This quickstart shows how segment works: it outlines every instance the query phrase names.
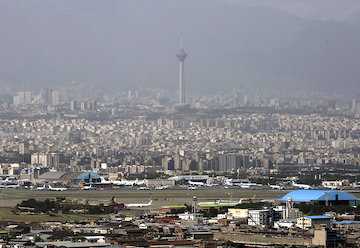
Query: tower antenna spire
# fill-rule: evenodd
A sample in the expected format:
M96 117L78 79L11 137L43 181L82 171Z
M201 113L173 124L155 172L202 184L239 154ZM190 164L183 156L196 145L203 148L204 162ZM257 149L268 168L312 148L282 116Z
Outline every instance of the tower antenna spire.
M183 48L183 32L181 28L180 39L180 48Z

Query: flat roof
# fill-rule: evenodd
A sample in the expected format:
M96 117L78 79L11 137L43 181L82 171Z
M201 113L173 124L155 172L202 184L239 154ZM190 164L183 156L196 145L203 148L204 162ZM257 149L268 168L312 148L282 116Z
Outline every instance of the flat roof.
M323 215L320 215L316 216L305 216L306 218L313 219L328 219L332 218L329 216Z

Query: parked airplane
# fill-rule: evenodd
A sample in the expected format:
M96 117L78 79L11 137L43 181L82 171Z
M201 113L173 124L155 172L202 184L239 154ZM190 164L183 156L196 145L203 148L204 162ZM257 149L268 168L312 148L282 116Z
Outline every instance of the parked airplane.
M226 186L233 186L233 184L232 179L226 179L225 181L224 179L223 185Z
M239 187L243 189L248 189L253 188L260 185L257 185L259 184L253 183L249 182L251 183L241 183L240 182Z
M80 189L84 190L88 190L93 189L92 186L93 185L88 185L84 186Z
M277 185L272 185L268 183L268 185L271 189L275 189L280 190L284 188L283 186Z
M112 185L119 186L125 186L126 181L125 181L116 180L112 182L114 184Z
M9 182L10 181L8 176L7 178L6 176L5 180L4 177L1 177L0 182L1 183Z
M117 186L145 186L146 184L145 180L138 181L140 180L137 179L135 180L129 180L113 181L112 183Z
M171 186L166 185L164 186L157 186L153 189L158 190L164 190L169 188Z
M191 181L189 178L188 180L188 184L192 186L204 186L207 185L203 182L197 182Z
M42 186L40 186L35 189L37 190L46 190L46 185L45 184Z
M292 180L292 184L295 188L296 187L304 189L311 189L311 186L306 184L298 184L293 181Z
M13 188L11 189L19 188L19 185L16 183L8 183L10 184L6 184L5 187L6 188Z
M5 180L3 176L0 180L0 188L19 188L19 185L17 180L13 178L13 179L8 178L10 177L6 177Z
M130 204L124 204L124 206L128 208L135 207L139 208L151 206L152 204L152 200L150 200L149 203L145 204L136 204L138 203Z
M105 179L104 177L100 177L101 181L101 184L111 184L112 183L111 180Z
M335 185L323 185L324 187L329 189L334 190L341 189L341 188Z
M54 188L50 185L49 184L49 189L52 191L64 191L68 189L66 188Z
M148 187L141 187L137 188L137 190L150 190L150 188Z
M232 207L242 203L243 199L238 200L240 201L235 201L219 200L211 202L199 202L198 205L200 207Z

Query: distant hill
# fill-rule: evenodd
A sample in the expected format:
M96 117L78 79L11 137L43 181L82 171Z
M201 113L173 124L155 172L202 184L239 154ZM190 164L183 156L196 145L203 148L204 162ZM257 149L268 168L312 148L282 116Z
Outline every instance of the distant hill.
M358 88L360 76L360 27L346 23L330 21L317 21L305 19L270 7L245 6L224 1L206 0L73 0L52 1L38 0L2 0L0 4L0 84L16 85L20 88L43 87L58 87L69 84L73 81L98 85L102 88L115 89L126 89L132 87L160 87L177 90L178 64L175 54L179 46L180 29L183 29L185 50L188 54L185 64L187 91L215 91L228 87L263 87L267 88L349 90Z

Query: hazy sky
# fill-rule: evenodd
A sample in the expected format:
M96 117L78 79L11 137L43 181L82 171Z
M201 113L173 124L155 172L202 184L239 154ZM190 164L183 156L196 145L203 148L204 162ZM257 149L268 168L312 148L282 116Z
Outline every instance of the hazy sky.
M184 35L184 47L188 54L185 64L186 82L187 91L212 92L231 87L253 87L299 89L358 90L360 78L360 1L354 0L171 0L0 0L0 7L0 84L26 89L34 87L61 87L69 84L73 81L96 85L100 88L112 90L147 87L157 87L176 90L178 86L178 62L175 55L179 46L181 28Z
M344 21L344 22L360 24L360 1L356 0L220 0L225 2L258 7L266 7L273 8L287 12L298 16L303 18L315 20L338 21Z

